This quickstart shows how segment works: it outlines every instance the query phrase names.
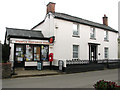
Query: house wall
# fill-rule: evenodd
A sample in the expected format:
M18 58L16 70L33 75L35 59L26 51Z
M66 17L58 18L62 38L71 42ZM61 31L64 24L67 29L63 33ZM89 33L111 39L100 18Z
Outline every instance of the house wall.
M100 56L98 56L98 59L104 59L104 47L108 47L109 49L109 59L117 59L118 55L117 57L118 47L117 40L118 34L110 31L108 32L109 36L109 40L108 42L104 41L104 30L102 29L96 28L96 40L94 40L90 39L90 26L79 24L79 31L80 37L75 37L71 36L73 35L73 22L65 21L66 20L55 19L55 23L57 23L58 27L58 29L54 29L55 34L56 38L56 43L54 45L54 50L55 48L54 53L56 54L55 57L57 59L72 59L72 54L73 48L72 48L74 44L77 45L79 45L79 58L84 60L89 59L89 49L88 42L94 43L98 43L101 45L98 45L98 53L100 53ZM57 48L59 47L58 46L63 48L61 49L62 48ZM64 53L63 51L64 49Z
M51 18L46 18L44 23L36 27L34 30L42 30L44 36L47 37L51 36L55 36L55 40L54 45L50 45L52 46L52 51L54 54L54 59L53 64L56 66L58 66L58 60L63 60L64 62L64 67L66 67L65 61L67 60L71 60L73 56L73 45L79 45L79 59L86 60L90 59L89 58L89 47L88 42L95 43L101 44L99 45L98 46L98 53L100 53L100 55L98 55L98 59L104 59L104 47L108 47L109 49L109 59L117 59L118 57L118 47L117 40L118 34L114 32L109 31L109 42L104 41L104 30L102 29L96 28L96 40L94 40L90 39L90 29L91 27L86 25L80 24L79 25L79 31L80 37L73 37L73 22L63 20L59 19L53 18L51 14Z
M49 37L53 35L54 34L53 29L54 22L53 15L50 13L48 14L47 15L44 22L38 26L33 29L33 30L42 31L42 32L45 37Z
M118 57L120 60L120 39L119 37L118 46Z

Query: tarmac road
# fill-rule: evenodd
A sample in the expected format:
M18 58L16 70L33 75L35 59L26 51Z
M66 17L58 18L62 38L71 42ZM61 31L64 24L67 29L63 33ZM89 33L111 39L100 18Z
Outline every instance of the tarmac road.
M5 79L2 81L2 88L93 88L93 84L97 81L102 79L106 80L110 80L113 81L118 82L118 69L108 69L110 70L106 69L108 70L94 71L93 71L78 73L70 74L54 75L52 76L32 77L19 78Z

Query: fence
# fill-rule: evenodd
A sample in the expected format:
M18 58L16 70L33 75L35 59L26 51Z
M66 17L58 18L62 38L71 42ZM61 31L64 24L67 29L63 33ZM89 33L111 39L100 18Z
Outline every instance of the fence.
M71 60L66 60L66 65L77 64L88 64L92 63L101 64L105 64L109 63L107 64L114 63L119 63L120 61L120 59L106 59L102 60L104 59L100 60L97 60L93 61L87 60L73 59Z
M80 72L87 71L102 70L104 70L106 68L111 69L115 68L119 68L120 66L120 60L118 59L108 59L110 60L107 59L103 60L99 60L93 61L87 60L73 59L71 60L66 60L66 65L65 72L68 73Z

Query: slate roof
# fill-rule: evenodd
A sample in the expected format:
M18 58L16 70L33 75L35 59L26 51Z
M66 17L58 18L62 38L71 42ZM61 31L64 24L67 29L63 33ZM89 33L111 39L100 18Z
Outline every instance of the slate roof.
M68 14L55 12L54 14L55 18L61 19L65 20L79 23L91 26L103 29L115 32L119 32L114 29L110 27L103 24L101 24L87 20L77 17L69 15Z
M78 23L91 26L99 28L106 30L112 31L117 33L119 32L109 26L107 26L103 24L98 23L91 21L87 20L77 17L69 15L68 14L55 12L56 13L53 13L55 18L56 18L69 21ZM46 20L44 20L32 28L33 30L35 28L44 22Z
M39 38L37 39L41 38L44 38L43 33L42 35L41 31L37 31L29 30L22 29L10 28L6 28L6 37L8 38L12 37L16 37L29 38Z

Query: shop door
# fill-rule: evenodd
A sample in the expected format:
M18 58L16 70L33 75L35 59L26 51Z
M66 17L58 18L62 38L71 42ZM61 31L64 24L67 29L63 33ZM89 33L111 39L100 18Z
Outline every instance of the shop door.
M15 59L14 66L17 67L24 67L24 52L25 54L24 49L24 45L16 45L15 50Z

